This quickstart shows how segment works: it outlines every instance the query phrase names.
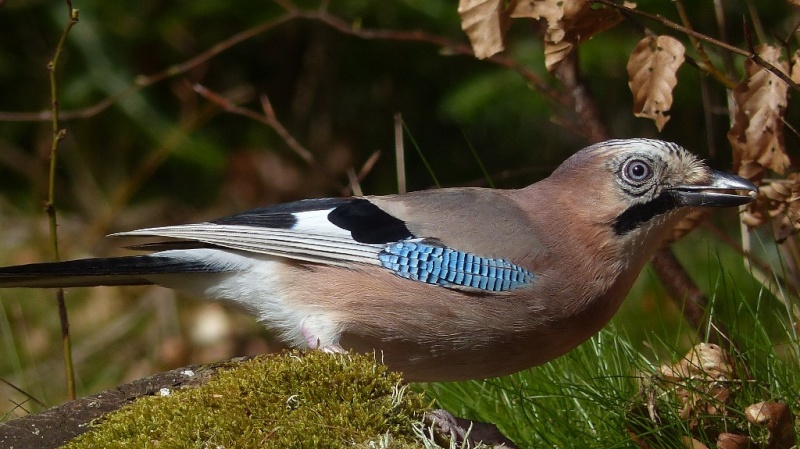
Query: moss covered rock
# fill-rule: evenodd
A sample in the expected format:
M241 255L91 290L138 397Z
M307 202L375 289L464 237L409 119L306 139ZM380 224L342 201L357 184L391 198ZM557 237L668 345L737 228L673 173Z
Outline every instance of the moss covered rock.
M334 355L314 351L309 353L288 352L278 356L254 358L222 371L202 386L162 392L159 396L144 397L96 422L92 430L72 440L66 447L71 449L105 447L217 448L276 447L418 447L418 441L413 429L420 422L427 403L423 396L406 388L397 374L376 363L373 356L352 354Z

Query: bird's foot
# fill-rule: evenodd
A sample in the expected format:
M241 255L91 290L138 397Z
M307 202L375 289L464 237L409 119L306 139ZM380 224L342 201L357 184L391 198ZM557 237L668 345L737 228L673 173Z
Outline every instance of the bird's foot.
M322 346L323 347L317 346L316 350L317 349L320 350L325 353L334 354L343 354L348 352L342 347L338 344L330 344L332 345Z
M342 354L348 352L337 343L329 343L323 344L320 338L313 332L309 328L304 322L301 328L301 332L306 343L310 349L319 350L325 353L336 354Z

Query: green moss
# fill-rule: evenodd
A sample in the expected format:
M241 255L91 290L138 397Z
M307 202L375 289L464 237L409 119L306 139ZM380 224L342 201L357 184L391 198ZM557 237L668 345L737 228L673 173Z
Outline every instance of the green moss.
M88 432L72 440L66 447L71 449L105 447L215 448L278 447L309 447L330 448L359 446L364 447L389 447L419 447L413 429L414 424L420 421L426 404L423 396L402 386L400 376L387 370L370 356L350 354L332 355L314 351L306 353L288 352L278 356L256 358L220 372L216 377L200 387L173 391L170 395L143 397L126 407L108 415Z

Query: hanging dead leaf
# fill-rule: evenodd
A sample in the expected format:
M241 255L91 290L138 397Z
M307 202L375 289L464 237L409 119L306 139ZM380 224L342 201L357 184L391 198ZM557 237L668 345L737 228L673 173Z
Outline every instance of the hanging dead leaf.
M519 0L510 7L509 15L513 18L528 18L536 20L542 19L547 20L548 26L554 26L563 16L563 0Z
M553 72L559 63L580 43L589 39L595 34L612 27L622 20L622 15L615 9L602 7L596 9L592 3L584 0L518 0L510 10L510 17L517 18L528 18L536 20L546 20L547 28L544 39L545 45L545 64L548 71ZM634 8L635 4L626 2L625 6Z
M733 92L735 107L733 125L727 136L733 148L734 168L741 176L758 181L762 179L767 169L783 174L789 163L785 150L783 136L783 117L787 104L788 86L776 76L751 60L746 60L745 64L746 78L737 85ZM781 61L781 48L761 44L756 49L757 54L763 59L788 74L789 68L786 61Z
M791 71L790 76L791 80L795 83L800 84L800 50L796 50L792 57L791 62Z
M676 72L684 61L685 47L676 39L670 36L647 36L639 42L632 52L627 65L627 69L629 76L629 86L634 97L634 116L653 119L660 132L669 119L668 113L672 105L673 99L672 92L677 83Z
M480 59L488 58L504 49L503 35L506 27L507 18L505 11L505 0L459 0L458 12L461 18L461 24L470 41L476 57Z
M593 3L582 0L568 0L561 2L564 11L561 20L554 26L549 25L545 38L545 65L548 71L553 72L559 63L571 53L579 43L586 41L596 34L612 27L619 23L623 18L618 10L606 7L595 9Z

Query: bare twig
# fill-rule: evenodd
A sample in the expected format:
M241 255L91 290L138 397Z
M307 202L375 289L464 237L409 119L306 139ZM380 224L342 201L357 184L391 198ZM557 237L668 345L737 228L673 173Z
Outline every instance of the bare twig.
M724 11L724 0L713 0L715 14L715 18L718 27L720 39L725 42L729 42L727 24ZM729 77L733 77L734 71L734 66L733 59L730 52L725 52L722 56L725 66L726 73Z
M685 27L659 15L650 13L618 4L611 0L585 0L594 3L599 3L632 14L638 15L649 19L687 35L712 44L733 53L746 57L778 77L794 90L800 91L800 85L791 80L791 78L779 68L766 61L754 52L745 50Z
M151 75L137 77L131 85L91 106L84 108L60 112L60 119L67 120L92 117L100 113L121 99L142 89L153 85L163 80L188 72L234 46L287 22L301 18L320 22L342 33L368 40L387 40L420 42L442 47L445 53L471 56L475 55L468 44L451 40L444 37L420 31L356 28L350 23L329 13L323 3L320 8L314 11L301 10L288 0L280 0L279 4L287 11L284 15L258 25L231 36L192 58ZM499 54L487 59L487 61L515 71L521 75L530 85L553 101L566 106L570 101L552 87L537 74L510 58ZM31 112L16 112L0 111L0 121L48 121L52 119L51 111Z
M382 152L378 150L372 153L363 164L360 170L356 173L353 168L348 169L349 187L349 191L344 191L344 196L348 196L351 194L355 196L362 196L363 192L359 183L364 180L374 167Z
M349 187L352 192L354 196L363 196L363 191L361 187L360 182L356 173L352 166L347 169L348 183L349 181Z
M587 87L583 81L579 70L577 56L577 52L572 52L557 66L555 75L564 86L566 92L568 92L572 101L573 108L580 118L580 122L586 128L581 132L593 143L609 139L610 137L607 127L601 117L600 110L594 99L589 92Z
M261 105L263 110L263 114L239 106L234 104L224 97L199 84L195 84L193 87L198 94L229 112L246 117L264 124L270 127L279 135L289 148L310 166L321 174L336 188L341 192L345 192L347 188L329 174L325 168L314 156L310 151L300 144L277 118L269 100L266 95L261 95Z
M6 385L21 394L27 398L27 400L31 401L35 403L41 407L47 406L41 401L32 395L21 388L10 382L0 377L0 382Z
M381 155L381 150L375 150L366 161L361 168L358 173L358 177L359 181L363 180L371 171L374 167Z
M697 66L702 70L711 75L728 89L733 89L737 83L715 67L698 38L692 35L688 35L690 41L699 55L700 61ZM674 3L683 24L688 29L692 29L691 23L681 0L674 0Z
M294 18L294 14L287 14L240 32L218 43L207 50L184 62L174 65L154 74L146 76L138 76L131 85L89 107L67 111L61 111L59 115L61 120L67 120L92 117L100 113L121 99L138 91L156 84L161 81L187 72L197 67L230 48ZM30 112L0 112L0 121L47 121L52 120L52 111Z
M395 147L396 165L397 181L398 193L406 193L407 189L406 183L405 160L405 156L403 136L403 125L402 116L399 112L394 115L394 125Z
M468 44L451 40L441 36L418 30L396 30L370 29L355 27L350 23L330 14L325 10L319 11L304 11L296 13L300 17L321 22L345 34L351 35L368 40L385 40L418 42L432 44L442 47L443 51L448 54L456 54L468 56L475 56L472 47ZM546 83L540 76L521 65L515 60L499 53L485 60L518 72L524 78L538 91L559 104L568 105L569 100Z
M87 238L93 238L107 233L110 225L118 216L119 212L145 183L151 178L186 137L194 130L200 127L219 111L218 106L214 106L190 116L181 122L175 130L169 133L160 140L159 145L149 152L133 173L127 176L125 182L119 185L111 194L107 206L92 222L84 234Z
M713 105L710 93L707 78L703 77L700 80L701 101L703 108L703 113L705 126L706 142L708 148L709 154L712 158L717 154L716 143L714 133L713 110Z
M66 41L67 36L72 28L79 20L79 11L72 6L71 0L66 0L69 20L61 35L52 59L48 64L51 104L51 116L52 138L50 157L48 197L45 204L45 211L48 217L52 250L54 260L59 262L58 228L55 201L55 184L58 150L60 143L66 135L66 130L59 127L58 116L58 92L56 79L58 62ZM71 341L69 331L69 321L64 296L64 290L59 288L56 292L56 296L59 314L62 337L62 347L66 378L67 395L69 399L74 400L76 396L74 371L72 357Z
M755 31L758 38L759 42L766 42L766 33L765 31L756 7L752 0L747 0L746 2L748 11Z

